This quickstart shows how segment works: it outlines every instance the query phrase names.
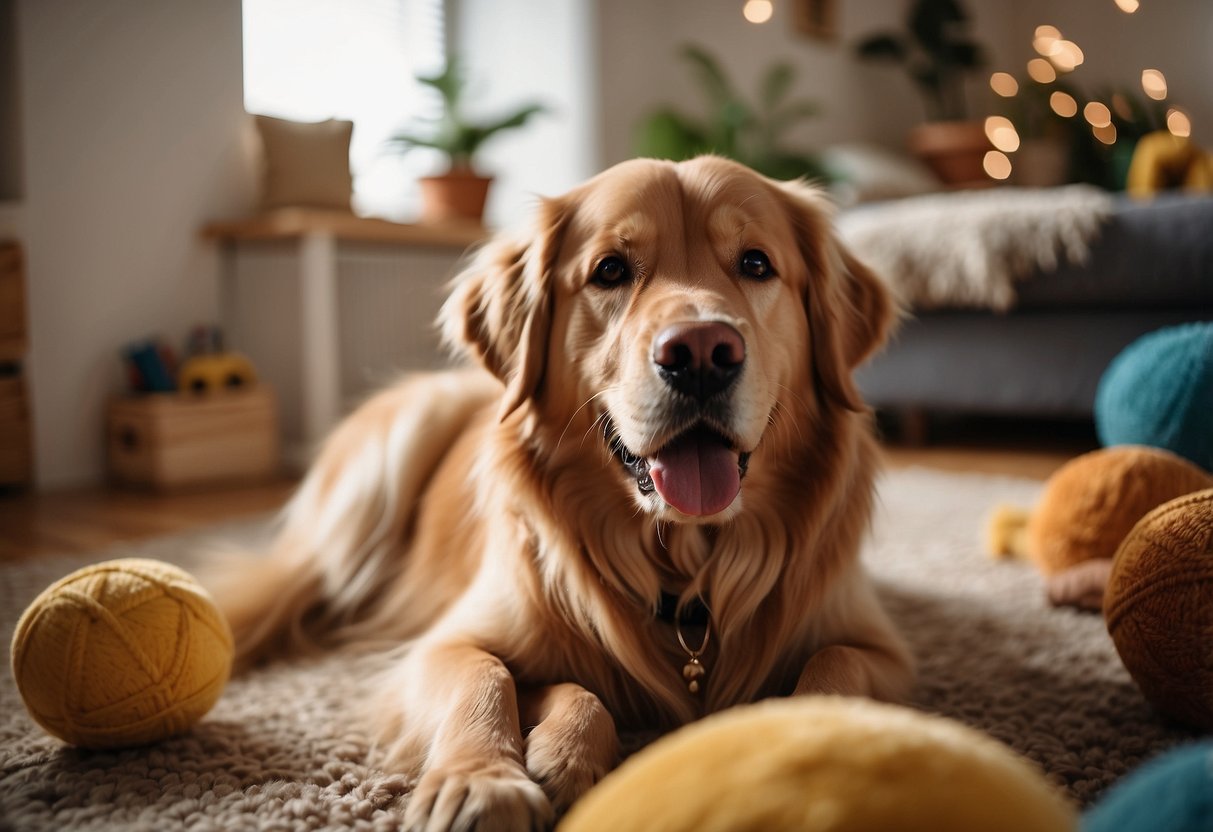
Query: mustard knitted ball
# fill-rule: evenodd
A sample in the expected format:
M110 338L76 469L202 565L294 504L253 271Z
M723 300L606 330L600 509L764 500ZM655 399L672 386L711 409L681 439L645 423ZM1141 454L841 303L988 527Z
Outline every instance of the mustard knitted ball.
M676 731L631 758L577 802L557 832L628 832L646 830L669 832L916 832L1071 832L1077 828L1077 813L1046 781L1036 768L993 739L958 723L902 708L862 700L831 697L800 697L732 709Z
M233 653L232 637L225 618L194 578L175 566L153 560L119 559L83 568L55 583L38 596L22 615L13 637L11 654L14 677L31 717L49 733L69 743L86 748L109 748L154 742L186 731L216 703L229 677Z

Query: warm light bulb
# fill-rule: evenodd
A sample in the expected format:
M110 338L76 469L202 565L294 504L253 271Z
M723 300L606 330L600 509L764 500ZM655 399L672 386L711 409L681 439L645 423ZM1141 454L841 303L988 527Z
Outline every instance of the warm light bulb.
M1053 111L1060 116L1068 118L1073 116L1077 113L1078 109L1076 100L1068 93L1060 91L1054 91L1050 97L1050 105Z
M1163 100L1167 97L1168 87L1165 77L1162 72L1156 69L1144 69L1142 73L1141 81L1143 90L1148 97L1155 100Z
M1049 39L1056 40L1061 38L1061 33L1059 29L1050 25L1041 25L1036 27L1034 34L1035 39Z
M773 15L773 4L771 0L746 0L743 9L743 15L748 22L756 24L760 24L765 23L771 19Z
M1050 83L1056 80L1057 74L1052 64L1048 61L1042 58L1036 58L1029 61L1027 65L1027 72L1032 79L1043 84Z
M1016 151L1020 145L1020 138L1014 126L1010 120L1001 116L991 116L985 120L985 132L992 145L999 150L1009 153Z
M1060 40L1058 36L1048 35L1034 37L1032 44L1037 53L1043 56L1049 56L1055 54Z
M1100 102L1092 101L1085 106L1083 111L1084 117L1089 124L1096 128L1105 128L1111 124L1111 113L1108 107Z
M1170 109L1167 114L1166 121L1167 127L1171 134L1177 137L1185 138L1191 136L1191 123L1189 117L1184 113L1177 109Z
M983 159L983 168L989 177L996 180L1006 180L1010 175L1012 171L1012 164L1009 158L1002 152L995 150L991 150L986 153Z
M1085 57L1081 49L1073 41L1063 40L1057 42L1054 51L1050 53L1049 59L1059 72L1070 72L1085 61Z
M1115 126L1110 123L1104 126L1096 126L1092 128L1093 135L1101 142L1106 145L1111 145L1115 143L1117 138L1117 132Z
M1000 96L1005 97L1012 97L1016 95L1018 91L1018 82L1013 76L1005 72L994 72L990 78L990 85L993 91Z
M1131 14L1137 11L1139 7L1139 3L1138 0L1115 0L1116 5L1123 11L1126 13Z

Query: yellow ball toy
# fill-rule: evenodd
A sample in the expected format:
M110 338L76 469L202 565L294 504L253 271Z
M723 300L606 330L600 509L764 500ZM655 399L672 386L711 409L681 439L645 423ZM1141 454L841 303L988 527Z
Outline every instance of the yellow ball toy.
M208 594L187 572L166 563L141 559L121 559L82 568L50 586L24 612L14 634L11 653L14 679L32 718L49 733L69 743L86 748L111 748L155 742L186 731L216 703L229 677L234 647L228 624Z
M628 760L576 803L558 832L629 832L636 829L668 832L780 832L971 832L1064 832L1077 829L1077 813L1031 765L988 736L954 722L902 708L855 699L808 697L771 701L727 711L671 734Z

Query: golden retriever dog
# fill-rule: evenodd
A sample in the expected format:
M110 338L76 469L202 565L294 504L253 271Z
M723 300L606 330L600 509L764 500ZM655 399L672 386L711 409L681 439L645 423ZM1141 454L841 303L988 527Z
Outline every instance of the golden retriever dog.
M491 239L456 279L440 318L444 336L480 368L411 377L369 400L336 429L290 504L270 556L233 575L220 593L245 663L309 646L405 645L370 710L388 767L418 777L405 811L407 828L521 830L547 826L618 761L617 731L667 730L714 711L769 696L824 693L896 699L906 693L913 675L906 648L882 610L856 555L869 523L876 451L869 414L853 386L851 371L882 342L894 313L883 285L835 238L824 196L804 183L777 183L720 157L677 163L639 159L613 167L562 197L542 201L529 231Z

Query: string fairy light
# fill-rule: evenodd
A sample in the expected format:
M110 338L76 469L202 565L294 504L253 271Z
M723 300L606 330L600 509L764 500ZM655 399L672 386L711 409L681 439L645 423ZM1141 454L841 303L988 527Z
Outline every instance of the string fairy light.
M772 18L774 10L772 0L746 0L743 9L743 15L746 20L751 23L758 24L766 23Z

